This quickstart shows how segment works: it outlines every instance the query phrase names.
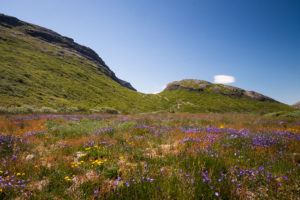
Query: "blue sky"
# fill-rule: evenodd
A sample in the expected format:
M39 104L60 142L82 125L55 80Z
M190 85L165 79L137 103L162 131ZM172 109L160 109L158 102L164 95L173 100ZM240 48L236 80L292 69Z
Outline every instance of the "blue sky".
M105 0L53 0L49 1L31 0L22 1L16 0L0 0L0 12L6 14L14 16L22 20L51 29L61 34L72 38L79 43L94 49L119 78L129 81L138 91L149 93L161 91L166 84L172 81L188 78L199 79L214 82L214 75L228 75L234 77L235 82L228 84L245 89L259 92L285 103L290 104L300 101L300 1L294 0L242 0L204 0Z

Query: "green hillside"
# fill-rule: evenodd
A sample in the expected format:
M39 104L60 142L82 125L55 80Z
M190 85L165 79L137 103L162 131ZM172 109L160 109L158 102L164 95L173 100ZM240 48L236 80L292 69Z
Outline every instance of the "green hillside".
M14 26L8 23L1 22L0 29L0 91L1 97L0 106L11 106L34 105L39 107L44 106L56 108L76 107L82 109L97 107L112 107L123 112L127 111L138 112L148 111L157 108L153 102L157 98L152 95L145 95L134 91L122 86L106 74L102 66L86 58L79 54L71 48L63 46L59 43L46 41L39 37L33 37L26 33L27 28L38 30L42 28L25 23L19 26Z
M189 79L185 79L185 80L173 82L167 85L166 89L162 92L160 94L164 99L168 100L168 104L171 105L170 109L179 112L245 112L266 113L271 112L275 110L292 110L291 107L284 104L278 102L273 99L252 91L248 91L235 87L226 85L218 84L213 84L206 81Z
M250 99L246 97L225 96L221 94L210 91L198 92L193 91L189 91L182 89L177 89L179 90L165 91L159 94L169 101L164 103L170 105L170 111L179 112L197 113L206 112L235 112L258 113L267 113L272 112L275 110L293 110L289 106L276 102L259 101Z
M165 91L155 95L137 92L129 83L118 78L95 52L87 47L77 44L70 38L64 37L50 30L21 21L15 18L0 14L0 112L25 112L30 111L34 108L40 108L44 107L44 111L82 111L95 110L105 107L109 107L125 113L158 112L156 111L171 112L271 112L282 110L289 110L293 108L261 95L266 98L250 98L251 92L246 96L232 91L229 86L216 85L212 87L199 88L199 81L195 80L182 81L180 87L171 84Z

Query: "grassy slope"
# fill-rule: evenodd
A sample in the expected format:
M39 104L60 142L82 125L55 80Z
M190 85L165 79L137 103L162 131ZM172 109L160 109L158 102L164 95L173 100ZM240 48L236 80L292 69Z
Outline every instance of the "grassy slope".
M252 100L245 97L231 97L222 95L211 91L197 92L192 92L182 89L170 91L166 90L159 94L169 100L168 104L173 106L170 109L177 112L188 112L192 113L203 112L245 112L266 113L271 112L275 110L291 110L293 109L284 104L273 102L264 102Z
M229 97L214 93L208 90L201 93L193 92L189 92L185 90L164 91L156 95L148 95L133 91L121 86L98 70L96 65L90 61L77 55L69 50L44 41L37 38L30 37L23 34L22 27L7 28L0 26L0 34L3 39L0 38L0 91L1 97L0 106L18 106L25 105L46 106L54 108L67 107L75 107L87 109L95 107L111 107L125 113L129 112L132 113L157 111L188 112L270 112L282 110L290 110L291 108L283 104L276 103L260 102L243 98L239 98Z
M66 50L35 38L21 35L16 35L18 32L16 28L12 29L3 28L0 33L8 41L0 40L0 88L1 98L0 105L4 106L11 105L34 104L38 106L46 105L51 107L70 106L81 106L85 107L106 106L113 107L122 111L127 111L127 110L140 112L155 109L155 105L153 101L156 97L152 95L145 95L130 90L121 86L98 70L96 65L84 58L80 58L72 52ZM64 54L59 52L64 50Z

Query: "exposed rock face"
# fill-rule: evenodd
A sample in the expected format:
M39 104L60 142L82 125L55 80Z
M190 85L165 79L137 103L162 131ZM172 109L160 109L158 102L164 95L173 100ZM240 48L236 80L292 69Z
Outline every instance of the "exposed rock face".
M276 102L275 100L269 97L263 95L259 93L252 91L247 91L237 87L227 85L217 84L213 84L209 82L201 80L189 79L184 79L184 80L172 82L168 84L165 90L169 90L169 91L173 90L182 89L190 91L199 92L203 92L208 90L211 89L211 91L217 93L221 94L225 96L242 97L246 97L255 100L259 101L263 101Z
M213 85L209 82L201 80L191 79L187 79L180 81L176 81L172 82L167 85L166 90L170 90L183 89L190 91L195 91L199 92L204 91L205 88L208 88Z
M8 27L17 26L21 26L25 24L25 23L14 17L3 15L5 14L0 14L0 25L2 25Z
M98 55L96 52L89 48L82 45L76 43L73 39L66 37L62 36L54 31L35 25L24 22L14 17L11 17L0 13L0 25L8 28L18 26L22 26L24 33L33 37L36 37L43 40L69 49L75 52L81 56L93 62L97 65L99 70L121 85L129 89L136 91L129 82L119 79L115 74L105 63Z
M245 94L245 90L235 87L227 85L223 85L221 86L227 89L227 90L221 92L223 95L234 96L240 97L244 95Z
M291 106L298 109L300 109L300 101L296 103Z
M252 99L254 99L260 101L275 101L275 100L269 97L263 95L259 93L252 91L246 91L244 94Z

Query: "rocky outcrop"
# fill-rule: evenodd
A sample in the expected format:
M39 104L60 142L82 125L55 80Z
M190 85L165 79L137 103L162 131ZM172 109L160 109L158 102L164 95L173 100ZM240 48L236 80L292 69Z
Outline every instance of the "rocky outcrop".
M121 85L129 89L136 91L129 82L119 79L115 74L105 63L98 55L95 51L85 46L81 45L77 43L72 39L61 35L51 30L35 25L24 22L14 17L11 17L0 13L0 26L4 26L9 28L17 26L21 26L24 33L31 36L31 37L35 37L50 43L55 44L67 48L81 56L93 62L97 65L99 70Z
M300 109L300 101L296 103L291 106L297 109Z
M246 91L237 87L226 85L222 85L223 89L224 88L226 89L219 92L222 93L224 95L231 96L235 96L240 97L244 95Z
M255 100L262 101L274 101L275 103L275 100L269 97L263 95L259 93L252 91L245 91L245 92L244 94L250 98Z
M211 83L206 81L193 79L184 79L186 80L179 81L175 81L168 84L165 90L169 90L184 89L184 90L200 92L204 91L204 89L208 88L214 84Z
M9 16L2 14L0 14L0 25L7 27L20 26L24 25L25 23L14 17Z
M237 87L227 85L219 84L213 84L209 82L202 80L189 79L185 79L180 81L175 81L168 84L165 90L171 91L174 90L181 89L190 91L195 92L202 92L210 90L212 92L221 94L225 96L238 97L247 97L247 98L259 101L263 101L276 102L275 100L269 97L263 95L259 93L252 91L247 91Z

